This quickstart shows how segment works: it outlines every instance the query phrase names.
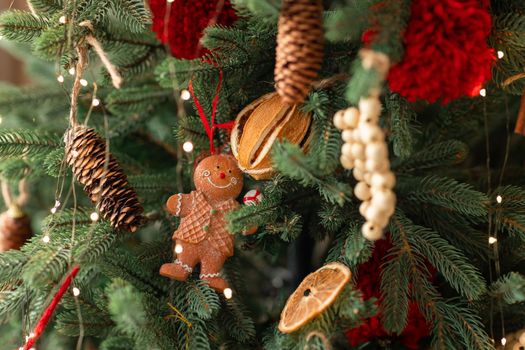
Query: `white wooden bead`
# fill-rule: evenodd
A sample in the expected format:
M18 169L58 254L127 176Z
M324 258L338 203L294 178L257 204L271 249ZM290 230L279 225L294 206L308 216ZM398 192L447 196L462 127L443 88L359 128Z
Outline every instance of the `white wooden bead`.
M386 189L391 189L395 186L396 180L395 176L391 171L387 171L383 173L374 173L371 178L371 184L373 188Z
M353 137L353 131L350 129L346 129L342 131L341 135L344 142L351 142L355 141Z
M369 221L374 222L382 228L383 228L387 225L389 220L389 216L383 211L378 209L375 206L371 205L366 209L365 214L366 215L362 215Z
M346 129L346 126L344 120L344 111L342 110L338 111L334 114L333 122L335 127L341 130Z
M352 155L352 147L354 143L344 143L341 149L341 153L348 158L354 158Z
M362 142L361 134L359 130L360 129L353 129L353 138L355 142Z
M385 172L389 167L389 161L387 160L378 161L370 159L367 159L365 165L366 170L370 172Z
M518 341L514 340L512 340L506 344L505 349L516 350L522 350L523 348L523 347Z
M369 200L371 196L370 187L366 183L361 181L357 183L354 189L354 193L357 198L363 201Z
M354 107L350 107L344 111L343 118L344 118L344 122L348 128L356 128L358 124L360 117L360 113L358 109Z
M389 218L393 215L395 211L395 203L394 201L394 205L393 205L390 207L385 209L384 211L385 215Z
M351 148L351 152L352 156L356 159L364 159L365 157L365 147L362 143L356 142L352 144Z
M364 179L364 173L362 169L356 168L353 171L353 175L355 179L359 181L363 181Z
M340 161L342 165L345 169L350 169L354 168L355 164L354 165L354 160L343 155L341 155L340 160Z
M365 166L365 162L364 161L359 159L355 159L354 161L355 165L355 168L361 170L363 172L367 171L366 170ZM366 176L365 179L366 181Z
M374 142L379 142L384 140L384 135L382 131L379 127L379 126L372 124L360 124L358 129L360 133L360 137L363 142L367 144Z
M362 229L362 233L365 238L372 241L378 240L382 238L383 234L382 230L378 224L371 222L367 222L363 225Z
M361 119L360 120L360 124L358 125L365 124L369 124L373 125L378 123L379 119L379 115L362 115Z
M388 190L383 190L385 191L379 191L376 193L374 193L374 197L372 199L372 205L376 207L379 210L383 210L387 212L391 211L395 206L396 200L395 195L392 191Z
M378 98L372 97L368 97L370 98L361 98L359 102L359 110L361 113L362 118L365 118L369 116L379 116L381 113L381 104Z
M521 333L517 332L516 336L518 340L521 345L525 346L525 330L521 330Z
M360 214L364 217L366 213L366 212L370 206L370 201L365 201L360 204L359 209Z
M372 159L378 161L382 160L388 157L388 149L385 143L383 142L372 142L374 143L367 144L365 152L366 156L368 159Z

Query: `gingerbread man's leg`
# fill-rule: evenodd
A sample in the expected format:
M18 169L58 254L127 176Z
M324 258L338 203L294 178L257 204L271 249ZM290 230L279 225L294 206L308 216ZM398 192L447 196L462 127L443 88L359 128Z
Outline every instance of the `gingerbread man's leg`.
M199 262L199 253L194 244L181 241L177 241L175 248L175 259L173 263L163 264L160 269L160 273L162 276L177 280L182 281L186 280L193 270L194 266Z
M210 287L221 293L227 288L229 288L227 281L221 277L220 271L223 267L224 263L228 257L209 245L209 247L205 254L201 258L201 271L200 278L203 280L208 281Z

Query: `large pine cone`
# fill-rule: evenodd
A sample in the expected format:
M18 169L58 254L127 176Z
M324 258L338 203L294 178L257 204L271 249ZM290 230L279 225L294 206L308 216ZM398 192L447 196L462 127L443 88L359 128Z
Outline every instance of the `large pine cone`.
M323 43L324 39L322 18L323 14L322 0L283 0L278 26L275 75L276 90L287 105L298 104L303 102L309 91L312 84L317 77L317 72L321 67L323 59Z
M0 253L12 249L20 249L23 244L31 237L32 233L30 220L28 216L23 212L21 208L14 204L9 210L0 214Z
M108 220L114 228L135 232L141 226L143 209L137 198L136 192L129 184L126 176L117 161L111 154L106 152L106 143L94 130L83 126L75 126L66 133L66 160L77 180L84 185L84 189L103 217Z

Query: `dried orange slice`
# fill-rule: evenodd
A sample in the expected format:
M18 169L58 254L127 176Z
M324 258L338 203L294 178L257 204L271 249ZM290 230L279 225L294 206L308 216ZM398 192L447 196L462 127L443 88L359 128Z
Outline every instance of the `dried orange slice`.
M294 332L320 314L332 304L351 278L351 272L348 267L340 263L334 262L326 265L305 277L305 278L294 292L289 298L282 312L278 328L283 333L289 333Z

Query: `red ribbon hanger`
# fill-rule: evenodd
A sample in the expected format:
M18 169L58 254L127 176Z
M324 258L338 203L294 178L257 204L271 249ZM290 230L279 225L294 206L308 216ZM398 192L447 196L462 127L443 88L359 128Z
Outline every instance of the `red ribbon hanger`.
M28 338L24 346L23 345L23 350L30 350L42 334L50 320L55 310L63 296L71 284L73 280L79 271L79 266L74 266L63 282L60 287L57 293L43 313L32 332Z
M199 116L204 127L210 143L210 153L215 154L216 152L213 139L214 133L216 128L222 129L226 129L231 130L233 127L234 121L230 121L225 123L217 124L215 123L215 119L220 90L223 78L223 73L222 69L215 64L211 63L219 69L219 80L216 89L214 97L212 102L212 106L211 125L209 123L203 108L198 99L194 91L192 80L190 80L188 89L193 99L198 112Z

